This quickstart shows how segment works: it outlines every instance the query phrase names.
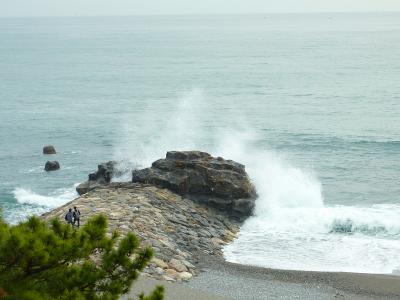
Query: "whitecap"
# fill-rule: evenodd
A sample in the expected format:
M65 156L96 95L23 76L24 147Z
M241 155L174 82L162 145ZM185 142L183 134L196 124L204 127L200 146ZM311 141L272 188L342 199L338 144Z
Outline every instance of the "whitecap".
M13 190L13 194L18 203L27 204L45 207L52 208L60 206L74 199L77 195L76 191L74 187L58 189L52 193L48 195L43 195L36 193L32 190L19 187Z

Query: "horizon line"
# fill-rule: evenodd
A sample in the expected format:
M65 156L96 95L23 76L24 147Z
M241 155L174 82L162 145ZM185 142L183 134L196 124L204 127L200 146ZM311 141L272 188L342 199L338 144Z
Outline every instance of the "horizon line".
M391 10L369 11L365 10L363 11L316 11L308 12L304 11L280 12L260 12L238 13L154 13L132 14L113 14L83 15L44 15L6 16L1 16L0 14L0 19L34 18L80 18L103 17L137 17L144 16L142 17L151 16L157 17L170 16L176 16L180 17L185 16L240 16L263 15L292 15L325 14L369 14L392 13L400 13L400 9L395 11Z

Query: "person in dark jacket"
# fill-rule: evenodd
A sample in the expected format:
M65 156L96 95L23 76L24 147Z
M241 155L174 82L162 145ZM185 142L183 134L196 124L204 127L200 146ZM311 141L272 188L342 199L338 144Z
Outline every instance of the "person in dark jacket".
M80 212L77 208L78 207L74 206L73 217L73 224L74 226L76 222L77 223L77 227L80 227L80 217L81 213Z
M73 213L71 207L65 217L65 219L69 225L70 224L73 225Z

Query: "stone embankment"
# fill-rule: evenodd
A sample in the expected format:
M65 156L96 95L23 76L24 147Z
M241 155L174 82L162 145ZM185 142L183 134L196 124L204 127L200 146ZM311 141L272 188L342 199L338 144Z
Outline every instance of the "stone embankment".
M133 181L143 181L144 182L107 183L108 179L99 183L103 168L99 168L95 186L73 201L44 215L45 219L58 218L63 220L66 212L70 207L77 206L82 215L82 224L87 219L96 214L103 214L107 216L109 221L109 233L116 229L123 235L129 232L133 232L140 237L143 245L151 246L154 250L155 256L150 265L145 269L144 273L154 278L178 282L188 280L200 272L196 266L199 256L210 255L222 257L222 247L233 240L238 232L241 221L250 214L249 207L254 206L254 189L250 183L242 165L220 158L216 159L201 152L174 152L167 155L166 162L160 162L156 163L157 170L133 171ZM233 208L235 201L248 203L242 212L243 216L238 216L240 211ZM165 179L172 182L185 183L181 186L184 192L174 189ZM164 178L164 180L145 180L148 173L152 174L152 178ZM215 200L206 201L206 196L215 199L223 199L215 206ZM194 200L193 194L203 197ZM207 184L211 184L211 188L207 188ZM95 175L90 175L93 180ZM231 188L233 193L228 193ZM164 166L164 170L159 166Z

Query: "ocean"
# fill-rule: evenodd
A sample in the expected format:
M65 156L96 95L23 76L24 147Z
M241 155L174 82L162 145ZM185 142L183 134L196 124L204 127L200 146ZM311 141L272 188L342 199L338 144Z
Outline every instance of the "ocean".
M0 23L0 205L6 222L17 223L30 215L42 213L76 198L75 187L96 169L98 163L118 159L124 169L146 167L170 150L202 150L244 163L259 195L254 216L246 221L237 240L224 249L225 258L232 262L283 269L377 273L400 273L400 13L350 14L300 14L185 16L81 17L49 18L1 18ZM43 169L48 159L60 161L61 171L47 173ZM58 153L52 157L42 155L42 146L53 143ZM128 172L118 180L130 180Z

